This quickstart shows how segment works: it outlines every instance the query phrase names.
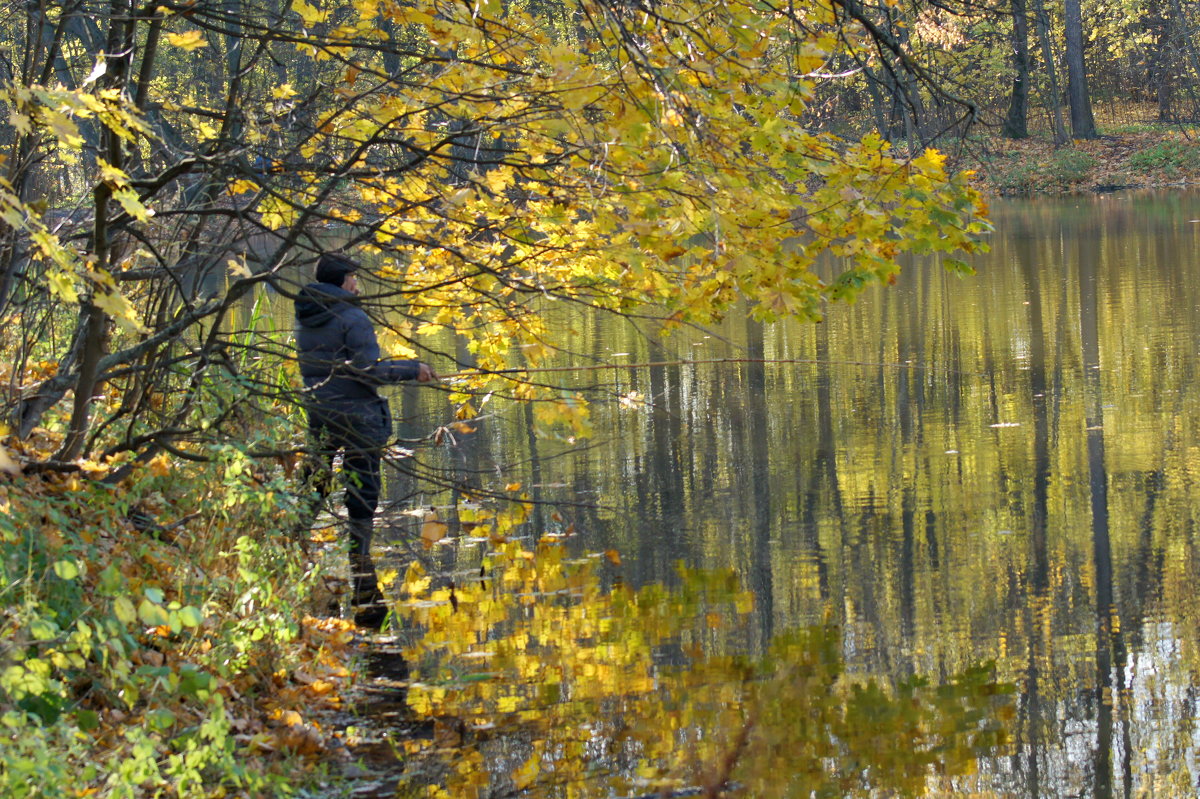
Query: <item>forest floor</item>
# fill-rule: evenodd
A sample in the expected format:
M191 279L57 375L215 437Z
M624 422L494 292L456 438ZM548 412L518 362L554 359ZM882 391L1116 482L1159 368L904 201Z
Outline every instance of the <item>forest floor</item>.
M994 196L1028 196L1111 191L1130 188L1164 188L1200 184L1200 137L1195 132L1176 126L1139 126L1104 134L1094 140L1074 140L1057 149L1048 135L1035 135L1023 140L983 137L971 139L951 155L958 167L975 170L978 187L986 194Z

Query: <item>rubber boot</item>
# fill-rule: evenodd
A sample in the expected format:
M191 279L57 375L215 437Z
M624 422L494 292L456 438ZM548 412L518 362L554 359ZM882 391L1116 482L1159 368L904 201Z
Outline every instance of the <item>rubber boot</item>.
M375 565L370 553L370 544L373 526L373 519L349 519L348 530L351 546L349 558L351 571L352 597L352 605L355 623L359 626L374 629L380 629L388 613L383 595L379 588Z

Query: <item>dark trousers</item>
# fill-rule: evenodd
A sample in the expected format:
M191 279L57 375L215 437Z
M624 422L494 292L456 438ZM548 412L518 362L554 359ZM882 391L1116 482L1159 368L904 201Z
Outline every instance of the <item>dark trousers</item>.
M311 452L302 475L313 490L312 517L332 489L333 460L338 453L342 453L346 511L350 519L351 551L356 554L369 555L372 523L381 490L381 466L382 450L389 440L391 433L391 418L386 398L369 398L311 402L307 408Z

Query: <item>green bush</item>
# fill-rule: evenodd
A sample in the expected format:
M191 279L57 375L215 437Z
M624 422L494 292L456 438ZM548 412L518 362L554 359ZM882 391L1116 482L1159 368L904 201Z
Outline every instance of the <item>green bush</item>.
M1139 172L1161 172L1171 176L1183 171L1189 171L1200 167L1200 145L1174 140L1167 140L1155 144L1131 155L1127 161L1128 167Z
M1087 180L1088 175L1096 166L1098 162L1096 158L1088 153L1070 148L1064 148L1055 152L1046 164L1041 167L1040 171L1045 177L1049 184L1065 188Z
M115 799L225 795L272 797L294 793L306 774L239 741L232 719L252 714L253 697L269 695L276 680L294 666L308 595L317 577L285 530L296 519L295 504L282 475L252 467L244 452L227 445L209 450L210 462L186 469L150 464L115 486L80 474L20 478L0 485L0 768L0 797L50 797L87 795Z
M1002 194L1027 194L1038 190L1042 185L1042 178L1035 166L1024 163L1018 163L1010 168L999 172L995 180L997 186Z

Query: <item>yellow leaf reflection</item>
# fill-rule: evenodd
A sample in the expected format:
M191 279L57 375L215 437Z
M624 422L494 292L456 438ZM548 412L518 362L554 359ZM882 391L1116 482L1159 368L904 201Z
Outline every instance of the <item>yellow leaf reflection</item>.
M750 612L755 602L733 573L680 569L671 589L654 583L637 590L613 578L612 558L571 558L562 544L542 542L534 551L506 541L485 556L476 581L455 582L453 593L435 587L419 568L408 570L398 611L411 635L404 654L414 668L408 707L418 717L462 733L451 747L437 737L408 760L407 788L426 795L434 786L455 798L520 792L527 797L639 796L732 784L753 797L895 795L922 794L929 780L970 772L980 756L1007 744L1003 721L1009 713L1009 687L995 682L990 665L970 670L934 687L917 677L898 682L844 674L841 631L824 625L796 630L758 645Z

